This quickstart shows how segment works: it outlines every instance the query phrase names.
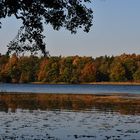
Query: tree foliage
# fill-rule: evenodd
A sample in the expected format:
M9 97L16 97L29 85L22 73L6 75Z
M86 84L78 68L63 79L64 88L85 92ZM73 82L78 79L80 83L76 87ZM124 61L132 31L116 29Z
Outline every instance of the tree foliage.
M41 58L34 56L16 56L16 54L14 54L10 57L5 55L1 55L0 58L0 82L24 83L33 82L37 82L58 83L70 83L74 84L81 83L98 82L107 81L124 82L128 81L131 82L135 81L136 82L140 82L140 55L128 55L124 54L119 56L114 57L110 57L108 56L95 58L95 59L91 57L82 57L78 56L64 57L58 56L60 57L41 57Z
M18 53L26 51L31 51L32 54L40 49L45 56L47 53L45 46L46 45L43 40L45 37L43 34L43 29L44 31L43 25L46 24L50 24L53 28L54 30L58 30L62 27L63 27L68 30L72 33L76 33L78 28L82 28L85 32L89 32L91 25L92 27L92 20L93 18L92 11L89 7L88 9L87 3L90 3L90 0L0 0L0 20L3 18L14 16L18 19L22 21L22 25L16 37L8 46L9 52L14 51L18 52ZM1 26L1 21L0 23L0 28Z

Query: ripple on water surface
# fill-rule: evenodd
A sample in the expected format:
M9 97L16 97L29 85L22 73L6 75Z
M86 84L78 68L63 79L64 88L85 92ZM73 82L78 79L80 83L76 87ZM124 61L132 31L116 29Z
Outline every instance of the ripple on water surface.
M132 139L139 140L140 134L140 116L128 115L122 115L118 113L112 113L108 112L104 113L96 110L92 111L76 112L63 110L59 111L47 111L35 110L33 111L17 109L15 113L8 111L7 113L3 112L0 112L0 138L3 139L38 139L63 140L67 140L78 139L83 140L92 139L92 140L96 139L100 140L105 139L120 139L127 140Z

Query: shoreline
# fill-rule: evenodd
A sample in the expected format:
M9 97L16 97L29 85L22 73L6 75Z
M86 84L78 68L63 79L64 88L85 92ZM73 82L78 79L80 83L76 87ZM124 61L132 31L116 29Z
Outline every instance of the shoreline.
M41 82L36 82L22 83L6 83L0 82L0 84L38 84L39 86L39 84L54 85L136 85L140 86L140 82L92 82L86 83L88 82L74 84L70 83L60 82L55 83Z
M61 82L55 83L54 83L40 82L31 82L28 84L45 84L50 85L48 84L53 85L53 84L58 85L56 84L61 85L61 84L64 85L89 85L87 84L94 85L140 85L140 82L96 82L82 83L74 84Z

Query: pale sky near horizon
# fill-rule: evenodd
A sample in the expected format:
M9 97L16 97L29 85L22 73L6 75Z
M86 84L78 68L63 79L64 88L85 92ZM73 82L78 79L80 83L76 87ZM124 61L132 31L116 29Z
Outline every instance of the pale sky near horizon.
M133 53L140 54L140 0L94 0L92 3L92 9L94 10L94 14L93 25L89 33L85 33L79 29L77 34L73 35L68 31L62 29L59 31L55 31L51 28L46 26L44 33L45 33L46 37L47 50L49 51L51 55L55 55L70 56L75 55L86 56L90 56L94 57L108 55L119 55L123 53ZM15 37L20 26L20 22L13 18L10 18L2 20L2 29L0 29L0 53L4 54L7 50L6 46L10 40L11 40Z

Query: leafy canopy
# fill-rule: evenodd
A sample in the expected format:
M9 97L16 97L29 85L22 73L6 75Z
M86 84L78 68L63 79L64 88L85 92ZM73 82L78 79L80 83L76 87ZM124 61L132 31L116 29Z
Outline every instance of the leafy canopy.
M46 45L43 40L45 37L43 34L43 29L44 31L43 25L46 24L51 24L54 30L58 30L62 27L63 27L68 30L72 33L76 33L78 28L82 28L85 32L89 32L91 25L92 27L93 11L88 7L87 3L88 3L92 2L89 0L0 0L0 20L3 18L14 16L18 19L22 21L22 25L15 39L9 43L8 48L8 52L15 51L19 53L26 51L31 51L31 53L37 52L37 51L41 50L44 55L48 55L45 48L45 44ZM2 24L0 21L0 29Z

